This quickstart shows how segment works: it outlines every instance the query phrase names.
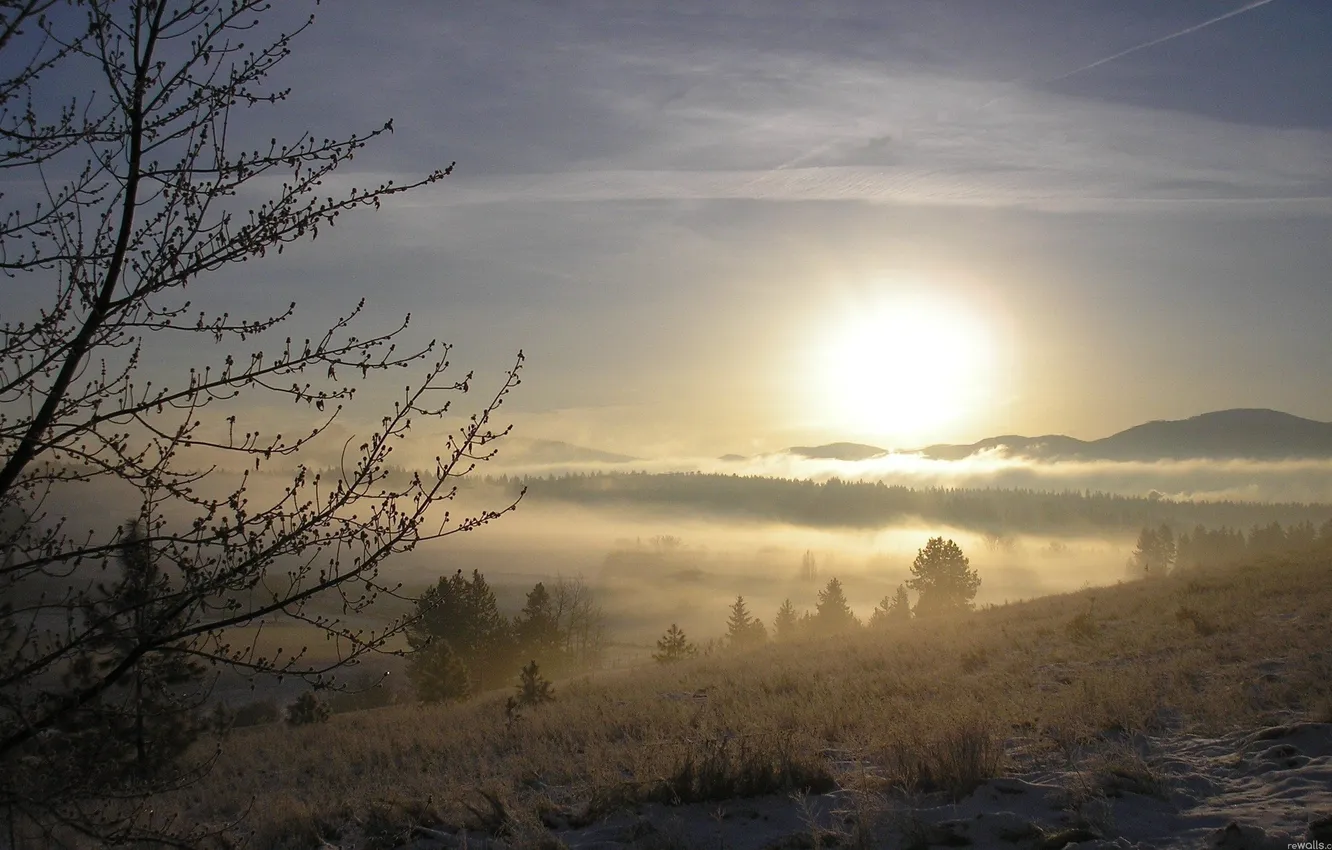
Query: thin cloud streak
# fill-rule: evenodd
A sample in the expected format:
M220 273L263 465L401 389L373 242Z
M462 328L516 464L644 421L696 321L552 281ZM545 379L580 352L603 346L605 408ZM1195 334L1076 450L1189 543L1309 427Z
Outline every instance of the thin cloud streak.
M1276 0L1257 0L1246 5L1200 23L1152 40L1142 43L1047 80L1047 82L1057 82L1096 68L1130 55L1193 33L1205 28L1270 4Z

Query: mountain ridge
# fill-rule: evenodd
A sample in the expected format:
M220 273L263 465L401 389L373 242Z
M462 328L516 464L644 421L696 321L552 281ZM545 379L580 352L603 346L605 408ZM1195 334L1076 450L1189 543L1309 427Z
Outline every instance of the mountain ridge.
M1009 455L1044 460L1062 459L1136 461L1207 459L1259 459L1264 460L1332 457L1332 423L1321 422L1270 409L1256 408L1237 408L1206 413L1179 420L1154 420L1136 425L1103 438L1087 441L1063 435L1032 437L1013 435L988 438L968 445L938 444L918 450L919 454L936 459L957 460L986 451L1002 451Z

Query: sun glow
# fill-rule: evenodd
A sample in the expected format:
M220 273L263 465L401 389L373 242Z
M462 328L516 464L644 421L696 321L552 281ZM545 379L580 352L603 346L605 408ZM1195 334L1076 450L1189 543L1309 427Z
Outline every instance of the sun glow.
M991 331L969 306L932 297L897 297L847 314L820 347L812 377L824 423L834 428L849 429L870 437L927 443L949 438L939 431L963 423L987 403L993 387L995 348Z

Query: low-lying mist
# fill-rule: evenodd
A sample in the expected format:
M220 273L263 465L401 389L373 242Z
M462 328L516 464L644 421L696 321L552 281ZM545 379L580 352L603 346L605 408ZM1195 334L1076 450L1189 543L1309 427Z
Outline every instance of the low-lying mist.
M494 463L485 469L486 473L525 476L642 472L653 473L686 472L823 481L833 478L911 487L1032 489L1037 490L1087 490L1125 495L1145 495L1154 492L1171 499L1221 501L1332 502L1332 458L1275 460L1223 459L1159 460L1155 461L1039 460L992 450L959 460L935 459L912 453L895 453L854 461L810 457L784 452L730 460L690 457L614 462L542 463L507 462L502 448Z
M477 529L429 542L385 562L382 577L416 591L457 570L483 572L507 614L517 613L533 583L559 577L581 577L597 596L613 643L648 646L674 621L700 643L724 633L728 606L742 594L752 612L769 624L781 603L789 598L798 612L813 610L829 578L839 578L852 608L863 619L907 578L913 558L932 536L951 538L960 545L983 580L975 602L984 605L1114 583L1133 574L1127 564L1142 526L1170 523L1179 533L1199 525L1248 529L1250 523L1326 522L1332 507L1304 504L1183 502L1164 497L1103 497L1072 491L1075 467L1103 485L1114 475L1125 485L1136 475L1167 474L1217 484L1227 476L1267 475L1272 493L1279 474L1296 481L1332 470L1325 462L1108 464L1023 464L1006 460L925 462L894 457L852 464L791 458L743 462L775 473L803 471L815 480L798 481L719 475L602 475L533 480L516 510ZM43 507L48 520L66 515L72 532L106 536L133 514L128 495L97 485L70 485L67 492L49 496ZM442 526L445 509L453 520L510 505L523 481L470 476L455 499L438 507L431 519ZM989 489L920 491L871 485L826 483L852 468L920 475L917 485L988 481ZM255 508L280 500L290 478L266 474L251 477L247 498ZM933 513L862 511L863 503L877 499L932 506ZM1000 490L999 482L1050 483L1057 479L1066 492L1043 492L1038 488ZM189 522L194 516L168 502L160 507L167 525ZM643 497L664 486L669 498ZM758 509L744 504L756 492ZM701 502L688 494L706 492Z
M815 609L818 593L833 576L842 582L850 605L865 620L876 604L908 578L911 562L930 537L943 535L958 541L983 579L977 603L995 603L1109 583L1126 577L1126 561L1135 541L1128 535L1093 537L994 536L955 528L906 523L870 530L823 529L762 522L724 522L666 512L606 510L532 500L487 528L421 547L390 564L391 577L408 585L430 582L444 572L480 570L495 589L503 607L513 613L522 603L522 596L535 582L558 576L580 576L596 591L615 642L650 643L673 622L701 641L724 633L728 606L743 594L750 610L770 625L777 608L789 597L798 612Z

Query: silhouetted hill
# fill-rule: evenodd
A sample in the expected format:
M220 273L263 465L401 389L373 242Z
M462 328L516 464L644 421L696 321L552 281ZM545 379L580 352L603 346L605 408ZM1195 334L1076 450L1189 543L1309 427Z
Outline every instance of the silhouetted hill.
M527 441L515 439L504 444L499 459L505 465L591 463L626 463L638 460L635 457L613 453L559 441L539 439Z
M1076 459L1090 460L1143 461L1170 459L1226 458L1271 459L1332 457L1332 423L1324 423L1268 409L1235 409L1204 414L1183 420L1155 421L1136 426L1099 440L1084 441L1061 435L1030 437L1014 435L988 438L970 445L934 445L921 450L922 454L936 459L957 460L983 451L1000 449L1009 454L1043 460Z
M1028 437L1017 435L1005 435L985 439L970 445L933 445L920 451L928 457L944 460L958 460L981 452L1001 449L1010 454L1043 459L1078 456L1085 451L1090 444L1084 441L1061 435L1048 435L1037 437Z
M843 442L835 443L812 447L792 447L787 450L788 453L811 459L830 459L846 461L858 461L886 454L886 450L871 445Z

